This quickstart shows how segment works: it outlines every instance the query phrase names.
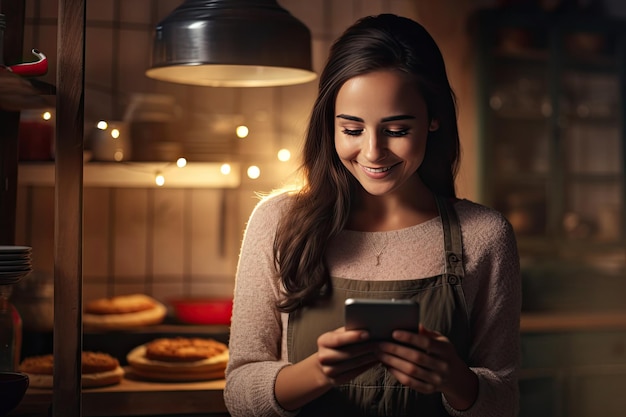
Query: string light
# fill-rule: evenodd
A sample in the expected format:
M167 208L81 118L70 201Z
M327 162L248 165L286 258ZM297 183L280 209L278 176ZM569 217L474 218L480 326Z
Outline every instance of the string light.
M45 120L50 120L52 118L52 114L48 111L46 111L42 114L42 118Z
M244 125L241 125L236 127L236 133L237 137L242 138L248 137L249 131L248 127Z
M176 164L179 168L182 168L186 166L187 164L187 160L184 158L182 157L177 159Z
M157 172L155 177L155 181L156 185L160 187L164 185L165 183L165 179L163 175L159 172Z
M110 133L112 138L116 139L119 138L120 134L120 132L117 128L113 128Z
M122 150L119 149L115 151L114 156L114 160L118 162L123 161L124 157L124 154Z
M282 161L283 162L289 161L291 158L291 154L289 150L283 148L278 151L277 156L278 160Z
M249 166L247 170L247 174L250 179L255 179L259 178L260 174L260 168L257 166L251 165L253 166Z
M106 130L108 127L108 123L105 121L99 121L96 126L98 129L102 130Z
M223 175L227 175L230 174L231 170L231 168L230 164L225 163L220 166L220 171Z

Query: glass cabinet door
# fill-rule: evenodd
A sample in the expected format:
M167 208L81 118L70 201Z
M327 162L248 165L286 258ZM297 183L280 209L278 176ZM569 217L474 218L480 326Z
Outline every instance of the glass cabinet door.
M560 88L561 104L559 122L560 151L562 156L562 176L563 202L560 233L566 239L605 242L615 242L622 238L622 218L624 209L623 194L622 104L618 49L619 39L609 31L600 32L564 30L559 39L562 45Z
M548 181L550 177L551 139L550 120L553 113L553 106L551 102L547 45L537 40L545 39L545 34L534 34L526 28L495 29L490 51L490 65L485 74L485 128L489 142L484 148L486 179L484 186L487 190L487 203L503 213L513 225L518 236L541 237L547 234L548 190Z
M485 203L502 212L512 224L518 237L529 242L586 242L613 243L624 240L624 139L623 80L626 66L624 30L594 22L587 27L576 20L566 24L557 20L538 24L529 18L521 24L491 20L488 30L483 26L481 43L484 65L480 70L483 145L482 150L482 195Z

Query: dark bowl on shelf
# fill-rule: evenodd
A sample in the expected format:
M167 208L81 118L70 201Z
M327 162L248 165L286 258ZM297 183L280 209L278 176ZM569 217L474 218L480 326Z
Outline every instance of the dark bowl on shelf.
M0 416L4 416L14 409L22 400L29 385L29 379L26 374L17 372L0 372Z

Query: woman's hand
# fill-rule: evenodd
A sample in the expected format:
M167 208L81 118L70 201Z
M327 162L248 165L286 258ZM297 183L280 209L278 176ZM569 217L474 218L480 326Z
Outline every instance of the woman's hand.
M429 330L420 325L420 330L419 334L398 330L393 332L393 339L399 343L389 342L379 342L377 357L398 380L402 384L424 394L430 394L436 392L442 392L451 406L458 410L468 409L475 401L478 390L478 380L476 376L463 361L459 356L449 339L437 332Z
M316 356L322 371L332 385L338 385L349 381L357 376L378 362L378 360L375 354L376 346L373 342L368 342L369 336L366 331L358 330L346 330L343 326L337 329L320 335L317 340L318 351Z
M323 334L317 338L318 351L298 363L283 368L279 371L274 388L276 399L282 407L288 410L295 410L301 407L322 395L334 386L347 382L360 374L378 362L375 354L376 346L373 342L368 341L369 337L368 332L355 330L347 331L342 327Z

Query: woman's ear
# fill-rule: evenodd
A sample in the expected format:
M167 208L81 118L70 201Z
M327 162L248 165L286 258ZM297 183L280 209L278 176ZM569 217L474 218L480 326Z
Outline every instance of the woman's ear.
M439 120L437 119L431 119L429 129L429 131L434 131L438 130L439 126Z

